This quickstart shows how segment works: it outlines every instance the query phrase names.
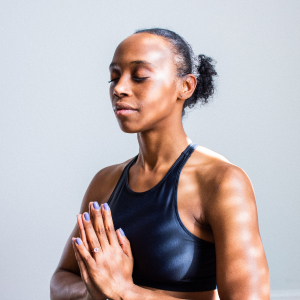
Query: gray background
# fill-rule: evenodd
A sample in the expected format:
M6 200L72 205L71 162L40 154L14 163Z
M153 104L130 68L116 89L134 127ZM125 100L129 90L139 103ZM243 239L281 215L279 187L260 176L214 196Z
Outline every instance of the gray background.
M103 167L124 161L138 153L136 134L124 134L119 127L111 107L108 91L108 67L117 44L137 29L149 27L163 27L176 31L192 44L196 53L211 56L217 61L216 67L219 74L216 95L209 105L190 111L184 122L185 131L193 141L223 155L247 173L254 187L258 209L260 230L270 269L272 290L287 290L300 289L299 196L299 97L300 1L190 1L168 0L134 1L68 1L0 0L1 64L0 68L1 104L0 114L1 216L0 285L1 299L49 299L49 281L61 255L65 242L73 228L85 190L94 175Z

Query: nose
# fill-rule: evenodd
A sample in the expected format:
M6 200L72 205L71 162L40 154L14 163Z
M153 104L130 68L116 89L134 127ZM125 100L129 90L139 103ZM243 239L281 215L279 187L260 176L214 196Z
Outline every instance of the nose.
M129 79L124 76L125 75L121 76L115 85L113 90L113 94L119 98L126 96L130 96L132 92L131 91Z

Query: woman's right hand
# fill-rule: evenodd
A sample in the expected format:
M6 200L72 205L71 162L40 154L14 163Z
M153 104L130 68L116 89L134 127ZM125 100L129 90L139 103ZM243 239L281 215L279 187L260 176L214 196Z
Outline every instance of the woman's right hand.
M86 286L87 291L86 300L106 300L106 298L104 294L100 292L98 288L96 287L90 277L86 267L76 247L74 247L74 243L73 242L73 247L78 264L80 269L81 277ZM79 228L81 240L82 240L87 250L90 251L89 248L84 229L82 221L81 215L77 215L77 220ZM71 239L74 240L74 238Z

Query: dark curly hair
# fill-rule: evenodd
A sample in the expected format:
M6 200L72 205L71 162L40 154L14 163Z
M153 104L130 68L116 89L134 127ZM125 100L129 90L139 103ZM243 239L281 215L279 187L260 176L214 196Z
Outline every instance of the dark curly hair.
M135 31L134 34L141 33L150 33L156 35L161 36L170 42L172 46L172 50L175 55L175 60L177 67L177 77L183 77L188 74L192 74L196 76L197 80L197 84L194 92L191 97L185 100L183 107L182 114L182 118L185 114L185 107L193 108L196 103L199 102L203 105L203 104L207 103L209 98L213 95L214 91L214 76L217 76L214 66L215 61L213 59L202 54L195 56L192 48L189 43L184 40L181 36L171 30L159 28L151 28L149 29L143 29Z

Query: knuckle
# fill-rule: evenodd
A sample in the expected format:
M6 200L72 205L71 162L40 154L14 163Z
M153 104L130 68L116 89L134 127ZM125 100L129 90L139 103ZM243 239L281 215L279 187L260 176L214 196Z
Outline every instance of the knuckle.
M92 222L88 222L86 223L85 224L85 228L89 229L93 227L91 223Z
M86 254L85 260L88 262L92 261L93 259L91 255L89 253L87 256Z
M113 219L112 218L110 211L106 211L103 215L104 219L109 220L109 221Z
M101 216L101 214L99 210L94 209L93 211L93 215L97 216Z
M106 226L106 231L111 233L115 231L114 226L111 224L110 224Z
M96 233L100 236L107 234L105 232L105 231L104 227L99 227L96 229Z
M123 252L122 248L120 247L116 247L118 248L111 249L109 253L109 256L111 260L116 260L120 259L121 255Z
M99 245L99 242L97 238L95 236L92 240L92 245Z

